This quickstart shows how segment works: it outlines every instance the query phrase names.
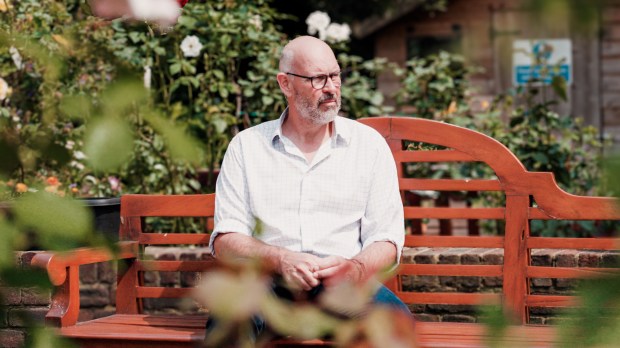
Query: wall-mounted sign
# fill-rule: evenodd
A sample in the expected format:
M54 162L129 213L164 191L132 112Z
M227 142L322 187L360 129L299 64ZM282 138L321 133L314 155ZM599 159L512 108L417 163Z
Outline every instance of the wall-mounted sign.
M513 83L516 85L522 85L531 82L539 84L550 84L554 76L562 76L569 85L572 81L572 60L571 41L568 39L534 39L530 40L517 40L513 41Z

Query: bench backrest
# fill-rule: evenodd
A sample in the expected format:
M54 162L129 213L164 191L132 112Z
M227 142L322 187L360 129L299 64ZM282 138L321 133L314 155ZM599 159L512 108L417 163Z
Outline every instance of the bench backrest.
M191 261L169 260L155 260L145 257L145 249L150 246L172 246L209 245L209 233L212 228L215 202L215 194L201 194L199 195L125 195L121 197L121 225L118 238L123 241L137 241L139 245L139 257L135 259L123 260L126 264L119 268L116 303L118 313L134 314L143 312L143 299L152 298L190 298L192 288L174 287L150 286L144 282L145 272L201 272L209 269L213 264L213 258ZM205 230L201 233L192 233L172 231L161 233L148 229L145 219L154 217L162 218L173 217L197 218Z
M534 278L575 278L592 274L593 269L531 266L531 249L581 249L618 250L618 239L604 238L547 238L530 236L530 221L559 219L576 220L620 220L620 215L614 199L601 197L579 197L564 192L557 186L551 173L529 172L507 148L492 138L471 130L435 121L411 118L381 117L359 120L379 131L389 144L398 168L400 187L403 193L415 190L448 191L502 192L505 196L505 205L491 208L464 208L405 206L405 219L412 221L424 219L481 219L506 221L503 236L435 236L420 234L406 236L406 247L457 248L503 248L503 265L402 264L398 276L387 282L400 298L411 304L476 305L486 303L502 303L519 316L523 323L527 323L529 307L562 307L574 304L574 296L530 295L530 280ZM141 256L147 246L168 245L207 245L212 224L215 196L211 194L198 195L126 195L121 198L121 219L120 240L139 241ZM183 298L189 296L191 289L154 286L146 286L143 275L149 271L176 272L198 272L208 269L213 263L211 259L191 261L166 261L140 258L126 262L126 267L120 267L117 294L117 312L122 313L142 313L142 298ZM502 278L502 293L422 292L403 291L402 277L415 276L470 276ZM494 172L496 177L486 179L406 178L405 164L414 162L426 163L485 162ZM200 233L156 233L145 229L144 219L150 217L180 217L203 217L204 230ZM443 149L432 150L410 149L406 146L410 141L438 145Z
M533 307L563 307L574 305L576 299L572 296L530 294L530 281L535 278L576 278L612 270L531 266L531 249L575 249L618 250L620 246L619 239L607 238L556 238L534 237L530 235L530 221L535 220L620 220L620 212L617 199L604 197L584 197L568 194L557 186L552 173L542 172L529 172L508 148L490 137L468 129L427 119L392 117L379 117L359 120L380 132L389 144L398 168L400 187L403 193L412 190L453 191L497 191L505 194L505 205L498 207L461 208L405 206L405 219L468 219L505 220L503 236L448 236L406 235L406 247L459 248L503 248L503 265L402 264L399 276L389 284L403 300L413 304L436 304L473 305L502 302L525 324L528 320L528 308ZM502 277L502 293L465 293L403 292L401 278L408 275ZM487 164L495 173L495 177L484 179L414 178L407 178L405 168L406 163L456 163L478 162ZM438 145L440 149L426 150L419 146L412 148L406 145L411 142Z

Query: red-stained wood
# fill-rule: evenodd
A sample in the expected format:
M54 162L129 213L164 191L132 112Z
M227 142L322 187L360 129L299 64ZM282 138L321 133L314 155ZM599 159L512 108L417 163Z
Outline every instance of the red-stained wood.
M473 276L496 277L502 276L503 267L499 265L461 265L439 264L400 264L398 272L399 275L425 275L448 276Z
M504 243L504 262L503 291L505 298L505 306L519 319L521 323L525 324L528 318L527 309L525 305L525 297L529 290L526 274L526 268L529 263L529 259L528 250L523 242L529 235L527 214L529 203L529 196L507 196L506 200L506 227Z
M462 208L440 207L404 207L405 219L412 219L428 218L439 219L492 219L503 220L505 216L505 208Z
M432 293L426 292L407 292L399 291L395 294L404 302L410 304L422 303L427 304L447 304L470 305L476 305L497 304L501 303L501 295L494 293L458 293L436 292Z
M209 243L210 234L197 233L193 234L183 233L167 233L163 234L155 233L141 233L139 236L139 240L140 244L157 245L168 245L172 244L183 245L208 245Z
M136 289L136 296L140 298L190 298L194 288L181 288L159 287L150 287L138 286Z
M160 217L204 217L213 216L215 204L215 194L201 194L199 195L125 195L121 197L121 216Z
M504 238L494 236L490 237L470 236L417 236L407 235L405 238L405 246L410 247L449 247L472 248L504 248Z
M392 154L397 162L471 162L476 160L472 156L460 151L450 150L439 150L435 151L397 151Z
M527 247L531 249L572 249L585 250L589 249L594 250L620 250L620 238L570 238L548 237L531 237L526 240Z
M136 266L136 271L158 271L177 272L181 271L186 272L200 272L208 270L213 268L215 264L215 260L195 261L189 261L185 260L181 261L170 261L140 260Z
M527 266L527 278L584 278L606 276L618 274L620 270L613 268L584 268L586 267L578 268L556 267L532 266Z
M46 315L45 320L46 324L55 327L61 327L75 325L79 315L80 298L79 289L79 266L72 266L67 267L65 281L58 287L55 290L51 300L50 309Z
M528 295L526 298L526 302L528 306L533 307L559 307L557 308L566 307L575 307L579 305L578 297L574 296L552 295Z
M399 181L400 190L422 190L445 191L501 191L502 189L499 181L495 180L468 180L446 179L417 179L401 178Z

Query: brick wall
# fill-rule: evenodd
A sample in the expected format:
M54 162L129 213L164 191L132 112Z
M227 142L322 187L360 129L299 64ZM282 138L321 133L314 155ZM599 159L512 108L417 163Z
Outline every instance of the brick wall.
M0 287L4 300L0 309L0 347L18 347L22 345L26 336L26 325L20 317L24 316L42 324L49 307L50 293L40 293L30 288L12 288ZM79 321L89 320L114 313L115 297L115 267L113 263L100 263L81 267L80 271L81 291L81 310ZM503 265L503 249L457 248L409 248L404 251L403 263L440 264ZM501 292L502 280L498 277L420 276L403 276L402 283L405 291L475 292ZM605 252L543 249L532 251L531 265L566 267L609 267L617 265L618 252ZM481 319L474 306L460 306L427 304L410 306L417 320L422 321L477 322ZM175 286L193 286L197 280L197 274L193 272L146 272L145 281L148 285ZM207 258L209 250L205 248L149 248L146 253L156 259L165 260L194 260ZM194 313L202 311L193 301L167 299L158 301L146 300L144 304L147 313ZM539 294L570 294L574 292L575 281L563 279L533 279L531 283L531 292ZM530 313L530 322L540 324L553 324L557 319L557 312L546 308L531 308ZM36 252L17 252L16 257L19 267L26 267Z
M42 292L34 288L10 288L4 287L0 282L0 291L2 295L2 302L0 306L0 347L18 347L22 345L26 337L27 326L29 326L28 321L39 323L43 323L45 315L49 309L50 297L50 293L46 291ZM18 252L16 255L16 264L20 269L29 265L32 258L36 252Z

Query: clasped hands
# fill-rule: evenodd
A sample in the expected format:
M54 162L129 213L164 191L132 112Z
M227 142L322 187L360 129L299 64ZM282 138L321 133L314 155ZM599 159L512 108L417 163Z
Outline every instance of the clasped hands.
M317 286L321 283L325 286L329 287L345 281L356 283L362 282L366 277L364 265L360 261L353 259L348 259L338 256L331 256L323 258L311 254L286 251L279 259L278 271L283 277L287 284L294 289L301 289L307 291Z

